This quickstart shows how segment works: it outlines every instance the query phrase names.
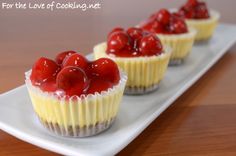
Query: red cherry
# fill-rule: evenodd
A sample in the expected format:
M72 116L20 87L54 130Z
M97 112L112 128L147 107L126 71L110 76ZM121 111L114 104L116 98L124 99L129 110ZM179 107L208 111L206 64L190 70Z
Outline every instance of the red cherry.
M105 81L101 79L92 79L90 82L89 89L88 87L87 94L94 94L95 92L102 93L100 92L108 90L108 88L112 88L113 85L111 85L113 84L107 81Z
M169 11L165 9L161 9L157 14L156 19L161 23L165 25L167 25L169 22L171 18L171 15Z
M154 22L153 20L153 23L152 28L153 32L158 33L163 33L164 32L164 28L162 24L155 20Z
M195 15L194 10L193 8L189 8L185 6L184 6L180 8L178 12L179 15L181 16L189 19L194 18Z
M162 50L162 46L161 42L157 36L153 34L150 34L146 36L141 39L140 44L140 45L139 49L141 53L147 56L149 56L161 54Z
M140 27L144 30L150 31L151 30L153 26L153 21L155 20L148 20L140 24Z
M185 11L185 17L190 19L195 17L195 13L193 9L189 9Z
M183 17L185 17L185 11L182 6L178 11L177 13L176 11L176 16L177 14Z
M142 38L143 37L143 33L142 29L133 27L132 27L128 29L127 32L130 37L135 40L138 40Z
M194 7L198 5L198 1L196 0L188 0L186 4L186 6L190 7Z
M184 19L184 16L179 12L173 12L172 15L172 19L175 18L180 18Z
M127 34L129 35L131 39L130 38L130 43L134 50L134 51L138 51L138 48L137 50L139 43L140 39L143 37L143 33L142 29L133 27L132 27L127 30ZM132 51L132 48L131 49Z
M174 19L170 26L170 31L173 33L177 34L186 33L188 31L186 23L180 18L174 18Z
M57 89L56 80L51 81L47 82L41 84L40 89L47 92L55 92Z
M163 25L156 20L150 20L148 21L142 25L142 29L146 30L150 32L157 33L163 33L164 32L164 28Z
M88 79L84 71L80 68L78 67L68 66L64 68L58 73L56 80L56 84L59 90L60 89L61 89L66 92L64 93L69 96L78 95L78 96L82 94L87 91L88 85Z
M57 63L50 59L44 58L46 57L42 57L36 61L32 68L32 72L30 78L32 82L33 86L34 85L40 86L42 83L55 80L57 74L60 70L60 66Z
M88 65L88 60L83 56L77 53L73 54L69 56L64 60L62 65L64 66L62 67L70 66L74 66L79 67L83 69L86 69Z
M198 6L196 8L196 16L195 14L196 18L200 19L209 18L209 13L207 8L206 3L202 2L199 2Z
M124 48L128 45L129 45L129 37L125 32L121 32L122 31L118 32L114 32L110 37L108 40L108 50L111 51L115 51L120 50Z
M113 33L118 32L124 32L124 29L120 27L117 27L113 29L108 35L108 40L109 38Z
M120 76L118 67L116 63L110 59L106 58L101 58L95 61L90 64L90 74L93 75L91 76L96 78L103 79L105 81L106 81L110 82L114 84L118 84L119 80L120 80Z
M111 52L107 52L108 54L112 54L119 57L130 57L141 56L140 53L139 54L137 49L135 49L134 45L135 47L135 44L131 46L130 44L127 48L126 48L120 51L116 51L112 53Z
M64 51L66 52L62 52L57 55L55 59L56 63L61 64L62 64L63 60L67 57L77 52L73 51Z

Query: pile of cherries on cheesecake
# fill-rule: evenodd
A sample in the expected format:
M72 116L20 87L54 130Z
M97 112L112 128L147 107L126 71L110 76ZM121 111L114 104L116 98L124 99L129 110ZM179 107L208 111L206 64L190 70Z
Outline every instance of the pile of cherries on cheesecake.
M179 9L178 13L179 15L184 17L188 19L206 19L210 17L210 16L206 3L201 1L193 0L188 0L185 5L184 5Z
M150 16L149 19L140 25L141 28L150 32L161 34L178 34L187 33L188 31L188 29L183 17L178 13L172 13L165 9L161 9L160 11Z
M159 55L163 52L163 48L161 42L158 37L154 34L150 33L139 28L132 27L127 30L125 30L122 28L116 27L118 28L113 29L108 35L107 40L107 49L106 53L110 55L113 55L117 57L129 57L150 56L154 56Z
M73 51L66 51L68 52L63 52L57 55L57 57L53 60L46 58L42 57L36 61L33 66L30 78L32 85L37 86L43 91L55 93L58 97L64 97L65 95L70 96L76 95L78 96L83 95L94 94L95 92L100 93L118 84L120 80L120 75L118 67L115 62L110 59L106 58L102 58L95 61L90 62L83 56Z

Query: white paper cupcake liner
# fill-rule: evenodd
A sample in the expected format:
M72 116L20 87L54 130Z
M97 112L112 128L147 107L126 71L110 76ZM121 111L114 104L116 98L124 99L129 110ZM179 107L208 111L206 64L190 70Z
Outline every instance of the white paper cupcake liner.
M50 131L54 133L62 136L77 137L84 137L94 135L99 133L105 130L110 127L116 117L122 99L125 86L127 80L127 76L122 72L120 72L121 79L118 85L114 86L114 87L100 93L85 95L68 97L68 96L59 97L53 93L44 92L39 88L32 85L29 78L31 71L25 73L26 80L25 80L28 90L33 106L34 110L39 118L42 124Z
M184 60L189 54L191 52L194 41L195 36L196 34L196 30L192 28L189 28L189 32L188 33L180 34L157 34L157 35L160 39L163 45L168 46L172 49L172 51L170 59L171 64L176 64L174 65L178 64L174 62L183 62L182 60ZM181 60L182 61L175 61L177 60Z

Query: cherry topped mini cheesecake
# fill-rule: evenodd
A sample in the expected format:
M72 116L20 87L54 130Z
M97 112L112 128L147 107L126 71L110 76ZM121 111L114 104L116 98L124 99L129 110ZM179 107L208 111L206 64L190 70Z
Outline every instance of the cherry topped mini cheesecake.
M127 73L128 79L125 90L125 94L142 94L153 91L157 88L159 83L163 78L169 61L170 55L170 49L162 46L161 42L158 37L154 34L149 32L144 31L139 28L132 27L126 30L122 28L115 28L108 34L106 42L99 44L94 47L94 54L96 59L103 57L107 57L114 60L118 65L122 69Z
M30 71L25 73L26 79L26 83L32 102L35 111L41 122L46 128L55 133L63 136L82 137L94 135L108 128L113 122L117 114L127 78L118 68L117 64L109 58L101 58L91 62L81 55L73 51L68 51L58 54L55 60L42 57L37 60Z
M175 13L171 13L167 10L166 9L162 9L156 13L152 15L145 21L141 23L138 27L142 28L143 30L151 32L156 34L160 39L163 45L166 45L172 48L172 52L170 60L170 65L177 65L182 63L189 53L191 51L194 40L194 39L196 32L193 28L188 28L185 22L184 18Z
M183 17L186 18L186 22L189 26L194 28L197 30L197 34L195 38L197 41L201 40L205 40L210 38L213 34L218 22L220 15L218 12L214 11L208 9L206 2L201 1L197 0L188 0L184 5L180 7L177 13L178 14Z

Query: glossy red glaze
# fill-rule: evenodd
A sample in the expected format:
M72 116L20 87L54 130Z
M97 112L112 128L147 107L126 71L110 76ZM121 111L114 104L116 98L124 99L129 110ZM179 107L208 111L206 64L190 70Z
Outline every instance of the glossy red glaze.
M183 19L179 18L175 18L173 21L173 22L170 26L170 31L176 33L177 34L181 34L183 32L187 32L188 30L187 31L187 26Z
M89 89L88 87L87 94L94 94L95 92L100 93L103 91L105 91L109 88L112 88L113 84L111 82L105 81L102 79L92 79L90 82Z
M91 62L89 71L91 75L92 78L101 79L105 81L107 81L113 84L118 84L120 77L119 70L116 63L110 59L106 58L101 58L92 62Z
M156 35L150 34L146 36L141 39L139 49L142 54L147 55L156 55L157 50L158 51L161 52L162 50L162 45L160 41Z
M108 40L108 49L110 49L110 51L114 52L118 50L121 50L125 48L129 45L129 38L128 34L122 31L117 31L119 32L113 32L110 36Z
M62 64L63 67L70 66L74 66L79 67L83 69L86 69L88 65L88 60L83 56L77 53L73 54L69 56L66 58L65 59Z
M143 36L143 31L141 29L133 27L132 27L127 30L127 34L132 38L130 39L137 40L138 40L142 38Z
M89 83L88 79L84 71L80 68L76 66L69 66L65 67L58 73L56 81L56 84L58 88L66 92L64 93L69 96L77 95L81 95L81 94L85 93L88 87L88 83Z
M67 57L77 52L73 51L64 51L66 52L59 53L56 57L55 59L56 63L61 64L62 64L62 63L66 57Z
M210 16L207 6L205 2L203 2L196 0L188 0L179 10L179 14L184 17L188 19L208 19Z
M141 28L150 32L155 33L161 33L165 31L165 27L160 23L156 20L150 19L149 18L146 22L141 25Z
M108 35L107 37L109 40L110 35L114 33L115 32L119 32L126 31L124 29L120 27L118 27L114 28Z
M44 91L49 92L53 92L57 91L58 87L57 89L56 80L55 78L55 80L47 82L42 83L40 86L40 88Z
M140 27L144 30L155 33L162 34L180 34L187 33L188 31L187 25L181 15L177 13L171 13L167 10L166 9L162 9L150 17L147 21L140 25Z
M60 69L60 67L55 61L48 59L44 57L42 57L36 61L32 68L32 72L30 78L32 82L33 85L39 86L43 83L50 82L55 80L56 76Z
M171 18L171 14L168 10L164 9L161 9L156 15L156 17L157 21L164 25L166 25L170 22Z
M162 48L160 49L155 48L152 52L140 52L140 50L141 40L150 34L150 32L143 31L143 30L139 28L132 27L125 31L122 29L121 28L116 31L113 30L110 34L110 36L107 42L107 50L106 52L110 55L112 55L118 57L133 57L148 56L152 56L161 54L163 50ZM159 39L155 40L154 39L156 45L161 45L161 43Z
M32 84L38 87L42 90L46 92L52 92L56 95L60 97L66 95L71 96L75 95L79 96L83 94L85 95L90 94L97 92L99 93L107 90L118 84L120 80L120 75L118 67L115 62L107 58L102 58L92 62L90 62L84 57L77 53L72 54L66 57L61 65L59 65L54 61L43 57L36 61L32 69L32 72L30 77ZM57 56L65 56L65 52L62 53Z

